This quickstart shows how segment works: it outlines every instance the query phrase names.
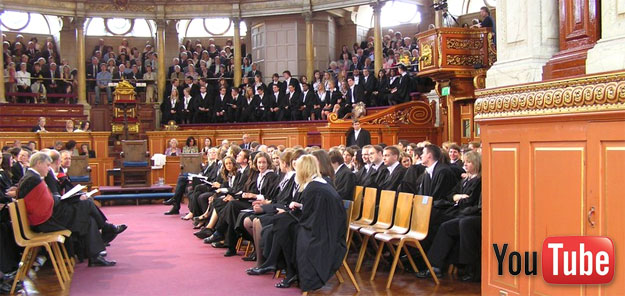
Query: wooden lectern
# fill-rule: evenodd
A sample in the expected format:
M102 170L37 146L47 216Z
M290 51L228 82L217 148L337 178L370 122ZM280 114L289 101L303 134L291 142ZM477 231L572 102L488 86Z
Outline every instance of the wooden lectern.
M473 119L474 115L475 89L484 88L484 82L486 71L496 61L496 52L493 33L487 28L474 29L464 28L438 28L417 34L420 52L418 76L429 77L437 83L435 88L441 99L441 118L443 129L442 141L453 141L459 143L467 143L479 137L479 127L475 126ZM445 87L450 87L450 93L443 98L441 89Z

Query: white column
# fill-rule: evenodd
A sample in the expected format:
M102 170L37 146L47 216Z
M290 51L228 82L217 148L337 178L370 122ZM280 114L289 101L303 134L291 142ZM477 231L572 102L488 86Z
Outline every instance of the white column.
M586 69L587 74L612 71L625 69L625 0L602 0L600 8L601 38L593 48L587 52Z
M533 0L522 1L514 0L504 0L497 3L496 26L497 52L497 62L488 70L486 78L486 87L490 88L531 82L542 81L542 68L553 54L559 51L558 1L553 0L549 1Z

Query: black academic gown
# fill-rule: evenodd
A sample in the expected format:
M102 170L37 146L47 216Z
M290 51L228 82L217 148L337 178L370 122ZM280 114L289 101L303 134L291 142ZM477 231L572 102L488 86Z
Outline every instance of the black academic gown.
M15 162L11 168L11 179L13 184L18 184L21 179L24 175L25 168L19 162Z
M16 243L13 236L12 226L9 215L8 209L0 210L0 272L7 273L17 270L20 259L19 254L21 248ZM11 202L11 198L5 193L13 184L9 175L6 171L0 169L0 208L4 207L4 204Z
M346 166L343 163L338 170L335 175L334 181L334 185L340 197L344 200L353 200L353 192L356 185L356 177L354 173Z
M307 185L302 194L303 207L297 230L296 247L296 259L299 278L299 286L302 291L311 291L321 288L335 273L341 265L346 252L345 236L346 232L346 212L341 198L338 194L328 183L315 180Z
M181 110L182 108L181 103L179 100L177 101L172 105L171 101L172 100L168 99L163 102L162 103L160 107L161 109L162 118L161 123L162 124L166 125L170 120L173 120L177 122L175 123L180 123L180 116ZM171 113L172 109L176 113Z
M406 172L398 190L399 191L408 193L417 194L419 186L421 179L426 167L421 164L416 164L409 167Z
M387 167L385 173L379 176L380 180L378 182L380 190L386 190L397 191L398 188L401 182L404 178L405 173L408 170L399 163L390 175Z

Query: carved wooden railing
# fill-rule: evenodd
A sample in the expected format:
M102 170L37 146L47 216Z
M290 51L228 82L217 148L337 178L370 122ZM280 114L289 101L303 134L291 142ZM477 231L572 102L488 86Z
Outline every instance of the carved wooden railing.
M359 118L362 127L370 132L372 144L384 143L388 145L396 144L400 140L406 140L412 142L427 140L439 142L439 130L435 127L436 113L435 103L430 104L423 100L415 100L394 106L390 106L383 110L370 115L366 115ZM317 129L321 135L322 147L326 149L346 143L346 133L352 126L352 119L340 119L336 113L331 113L328 117L328 125L325 127L318 127Z

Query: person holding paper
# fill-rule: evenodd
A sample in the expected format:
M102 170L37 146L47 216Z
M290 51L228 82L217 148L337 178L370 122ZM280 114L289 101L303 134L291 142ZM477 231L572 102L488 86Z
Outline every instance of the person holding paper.
M218 242L224 239L224 245L229 247L224 256L228 257L236 255L236 251L235 247L238 237L235 228L239 214L242 210L251 208L251 202L255 200L264 200L264 196L274 188L278 180L278 175L273 172L273 167L270 156L264 152L258 152L255 157L253 163L253 169L240 197L229 196L224 199L227 203L223 210L218 214L219 218L213 235L204 242L209 243L213 243L214 248L219 246Z
M62 205L59 195L54 195L48 186L43 180L50 172L50 164L53 162L49 155L44 152L38 152L33 155L30 160L30 167L18 187L17 194L17 199L24 199L26 206L28 220L34 231L41 232L50 232L68 229L72 230L74 226L80 228L79 230L84 232L77 233L86 247L86 252L89 259L89 266L114 266L116 262L107 260L99 254L105 250L105 245L95 219L90 215L83 216L81 212L77 214L81 218L88 217L78 225L73 225L76 224L71 215Z

